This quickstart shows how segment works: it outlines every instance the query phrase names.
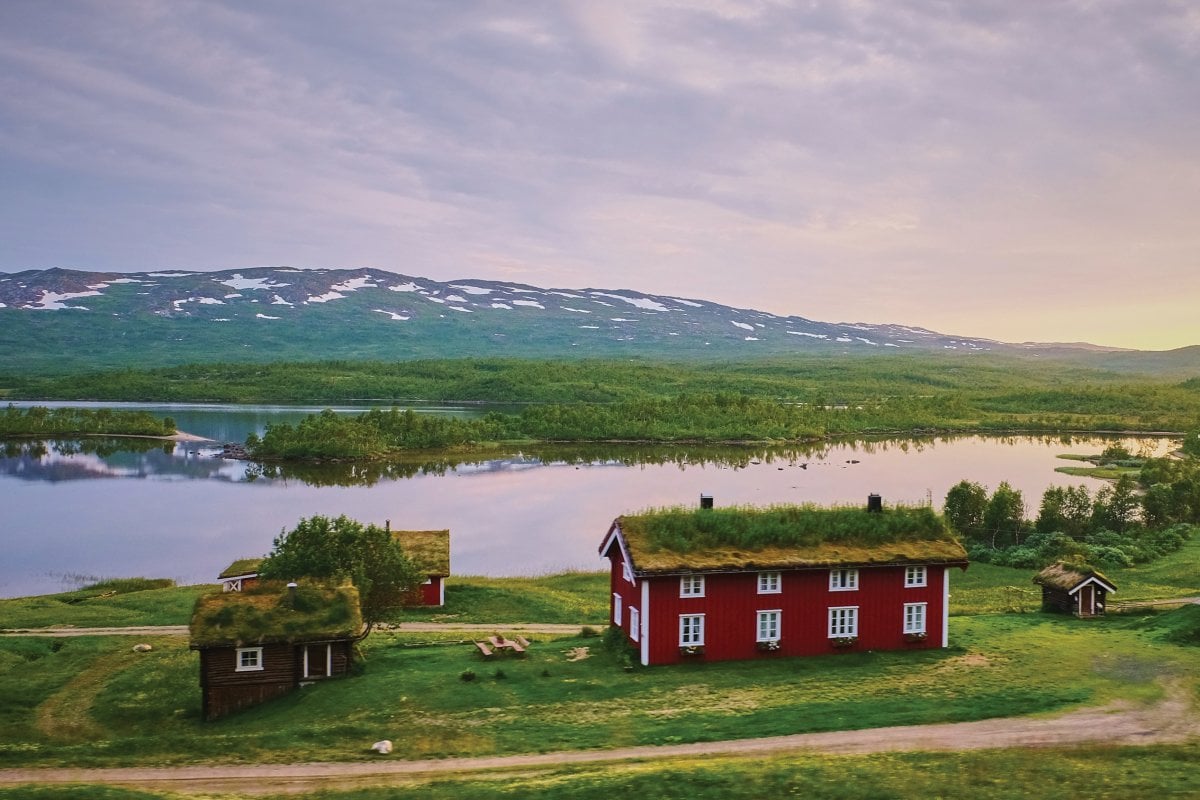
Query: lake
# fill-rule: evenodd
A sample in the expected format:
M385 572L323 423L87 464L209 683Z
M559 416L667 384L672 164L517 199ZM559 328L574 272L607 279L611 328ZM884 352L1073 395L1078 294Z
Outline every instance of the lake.
M1100 452L1113 438L968 437L839 443L797 449L645 447L539 448L515 454L361 467L338 465L274 471L216 457L216 446L133 440L9 444L0 462L0 534L6 556L0 564L0 597L62 591L85 579L128 576L169 577L183 583L211 582L235 558L266 554L276 536L305 516L342 515L399 529L450 529L454 574L533 575L568 569L603 569L596 549L615 516L656 506L697 504L700 493L713 493L717 505L792 503L862 503L874 491L888 502L941 504L949 487L965 478L992 488L1005 479L1022 491L1032 516L1047 485L1102 485L1100 481L1055 474L1059 452ZM181 430L236 442L268 423L312 411L293 407L135 406L176 418ZM1127 439L1126 446L1162 454L1169 440ZM443 408L430 413L480 413L476 408Z

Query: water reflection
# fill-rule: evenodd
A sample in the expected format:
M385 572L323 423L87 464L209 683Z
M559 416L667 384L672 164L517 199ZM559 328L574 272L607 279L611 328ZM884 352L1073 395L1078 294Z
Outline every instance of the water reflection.
M218 458L218 448L132 439L8 443L0 460L0 526L6 554L0 561L0 597L54 591L61 585L51 574L76 573L109 577L169 577L185 582L211 581L234 558L266 554L274 536L306 516L344 514L363 521L415 529L450 529L453 574L526 575L568 568L602 568L596 547L614 516L658 506L694 503L702 492L714 494L718 505L793 503L859 503L876 491L888 502L940 504L950 486L965 478L993 488L1003 479L1023 492L1028 509L1033 511L1048 484L1101 486L1099 481L1054 473L1059 452L1098 453L1113 439L1039 436L977 437L928 436L781 446L714 447L691 445L548 446L431 455L378 464L258 465ZM1130 450L1165 450L1170 440L1121 439Z
M368 462L278 463L241 462L222 458L220 449L208 444L165 442L161 440L129 438L95 438L37 441L10 441L0 444L0 475L33 481L60 481L115 478L220 480L233 482L296 483L317 487L364 487L421 476L474 475L557 466L593 467L704 466L736 470L764 464L776 466L777 470L819 468L860 463L858 457L888 453L921 454L941 446L981 439L997 446L1031 445L1069 447L1081 444L1097 450L1112 441L1121 441L1132 451L1152 455L1163 449L1163 439L1151 437L1108 437L1061 435L993 436L946 435L921 437L890 437L782 445L622 444L543 445L508 451L495 449L411 454L389 460Z

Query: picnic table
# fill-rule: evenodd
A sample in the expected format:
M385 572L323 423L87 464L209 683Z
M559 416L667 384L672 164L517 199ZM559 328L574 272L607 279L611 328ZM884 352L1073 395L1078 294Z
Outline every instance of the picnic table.
M475 645L484 657L488 658L497 653L511 652L523 657L530 643L523 637L519 635L511 639L505 637L501 634L489 636L486 642L476 641Z

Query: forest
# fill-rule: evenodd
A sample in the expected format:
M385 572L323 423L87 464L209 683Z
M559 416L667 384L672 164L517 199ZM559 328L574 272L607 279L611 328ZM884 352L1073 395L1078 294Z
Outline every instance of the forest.
M962 538L972 561L1019 568L1037 568L1058 560L1085 563L1105 568L1125 567L1148 562L1182 548L1200 525L1200 458L1139 458L1128 452L1121 444L1112 444L1096 461L1137 467L1136 478L1126 474L1092 494L1086 486L1050 486L1043 494L1034 519L1027 518L1025 497L1005 481L990 493L980 484L964 479L948 491L943 508L949 526ZM1200 431L1191 436L1200 439Z
M9 403L0 415L0 438L15 437L96 436L115 435L170 436L176 432L175 421L170 418L158 418L148 412L119 410L106 408L95 409L62 407L54 408L36 406L21 409Z

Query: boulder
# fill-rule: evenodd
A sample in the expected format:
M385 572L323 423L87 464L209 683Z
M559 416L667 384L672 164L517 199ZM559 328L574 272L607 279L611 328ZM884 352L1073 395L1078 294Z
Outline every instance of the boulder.
M133 646L132 649L135 652L149 652L153 649L151 645L146 643L140 643Z
M393 744L391 740L382 740L374 743L370 748L372 750L380 754L390 754L393 749Z

